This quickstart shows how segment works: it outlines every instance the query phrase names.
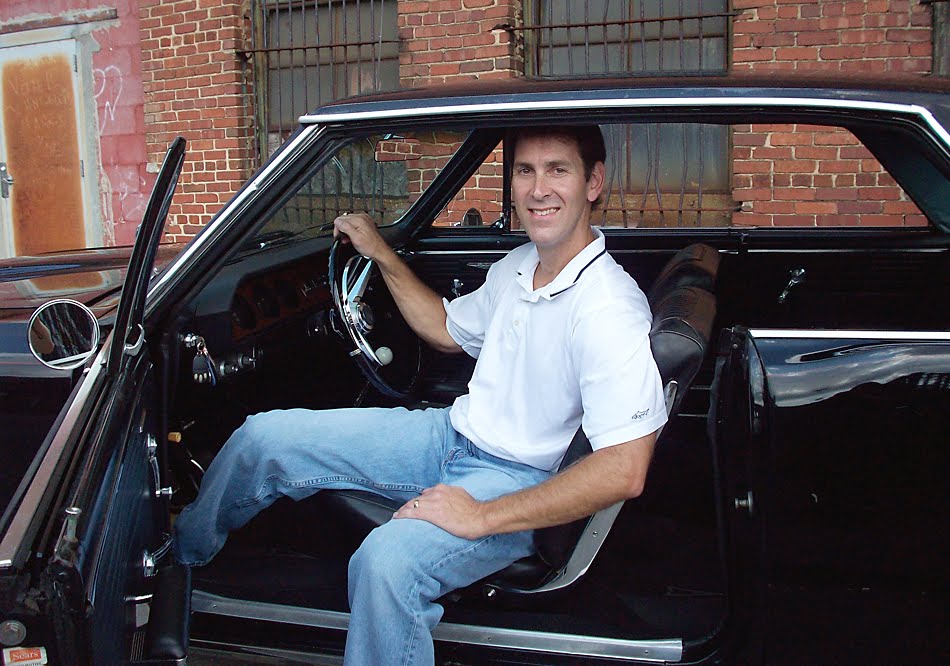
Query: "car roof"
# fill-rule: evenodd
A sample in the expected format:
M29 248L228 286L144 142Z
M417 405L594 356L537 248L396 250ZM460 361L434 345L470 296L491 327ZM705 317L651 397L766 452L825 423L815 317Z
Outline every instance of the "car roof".
M374 116L392 111L445 107L472 106L525 102L547 102L555 104L559 101L607 98L633 99L686 97L698 99L727 98L731 99L764 98L793 100L806 98L839 102L856 101L922 105L944 117L950 108L945 97L950 91L950 81L935 77L912 75L890 76L858 76L822 73L787 74L772 72L765 74L716 76L573 78L559 80L522 78L506 80L475 81L368 94L344 99L327 104L300 118L303 124L328 121L335 117Z

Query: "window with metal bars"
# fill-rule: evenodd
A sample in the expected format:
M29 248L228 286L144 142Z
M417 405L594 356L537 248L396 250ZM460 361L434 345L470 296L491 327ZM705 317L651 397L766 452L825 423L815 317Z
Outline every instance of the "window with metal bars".
M298 117L327 102L365 92L396 89L399 85L397 14L397 0L252 0L253 47L248 53L253 56L257 99L258 132L261 154L270 155L296 126Z
M676 76L725 72L727 67L728 30L730 15L726 0L525 0L523 34L527 75L544 78L587 77L622 75ZM704 226L729 224L734 206L731 195L728 128L716 124L665 124L603 126L608 152L608 176L605 203L597 223L624 226Z

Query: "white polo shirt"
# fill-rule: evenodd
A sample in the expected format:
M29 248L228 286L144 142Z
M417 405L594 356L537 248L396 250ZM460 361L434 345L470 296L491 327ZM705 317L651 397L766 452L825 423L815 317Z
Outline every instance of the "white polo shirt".
M517 248L490 268L484 286L452 301L445 300L448 333L467 353L478 359L468 393L455 401L450 412L453 427L489 454L548 470L556 470L579 425L583 426L594 450L636 439L656 431L667 421L660 378L652 355L648 336L652 318L647 299L632 278L606 252L603 234L595 228L595 240L570 261L551 283L534 291L533 276L540 259L533 242Z

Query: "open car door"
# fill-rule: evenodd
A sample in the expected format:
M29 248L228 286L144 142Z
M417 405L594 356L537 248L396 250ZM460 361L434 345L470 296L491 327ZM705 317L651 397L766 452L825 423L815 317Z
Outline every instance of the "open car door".
M44 658L54 664L185 663L188 637L190 582L187 568L171 566L170 557L163 558L170 546L168 499L171 492L164 487L164 433L160 381L153 366L144 319L145 303L157 248L163 233L164 223L184 159L186 142L180 136L170 145L138 231L112 332L101 353L83 371L84 376L51 432L33 482L24 495L18 517L25 526L17 555L31 578L29 594L52 625L44 634Z

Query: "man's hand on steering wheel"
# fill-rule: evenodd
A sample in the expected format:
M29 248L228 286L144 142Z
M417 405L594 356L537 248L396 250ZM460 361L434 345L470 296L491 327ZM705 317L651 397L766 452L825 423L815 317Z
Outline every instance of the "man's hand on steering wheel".
M334 219L334 237L338 238L342 235L342 242L349 241L360 255L380 263L385 260L388 254L394 254L393 250L380 235L375 224L366 213L346 213Z

